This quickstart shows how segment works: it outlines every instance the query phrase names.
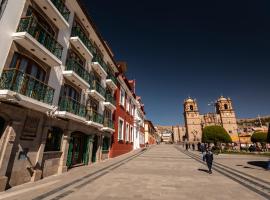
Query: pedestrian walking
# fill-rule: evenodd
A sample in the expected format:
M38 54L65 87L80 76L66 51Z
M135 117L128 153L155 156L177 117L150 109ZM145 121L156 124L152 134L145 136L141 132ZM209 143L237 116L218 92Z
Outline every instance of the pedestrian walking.
M205 160L206 148L205 144L201 144L201 148L202 158L204 162Z
M188 143L186 143L186 149L188 152Z
M206 149L205 160L206 161L208 168L209 174L212 174L212 168L213 158L213 154L210 148L208 148Z
M193 152L195 149L195 144L193 142L192 146Z

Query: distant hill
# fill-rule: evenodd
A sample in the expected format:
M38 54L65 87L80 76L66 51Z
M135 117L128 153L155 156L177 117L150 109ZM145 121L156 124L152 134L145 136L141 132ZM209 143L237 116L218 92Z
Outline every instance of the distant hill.
M247 118L237 119L238 126L239 124L240 126L243 125L248 124L254 126L260 126L260 122L258 117L254 118ZM270 124L270 116L261 116L260 118L262 125L267 126Z

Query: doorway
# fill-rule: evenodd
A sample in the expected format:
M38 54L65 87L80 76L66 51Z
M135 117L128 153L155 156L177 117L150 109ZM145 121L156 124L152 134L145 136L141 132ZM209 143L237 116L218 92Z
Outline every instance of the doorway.
M95 135L93 143L92 156L92 163L95 163L97 161L97 157L98 143L98 137L99 136Z
M70 140L68 153L67 160L67 165L69 168L81 165L87 165L88 163L89 151L88 147L89 143L89 136L79 132L77 132L71 134L71 138Z

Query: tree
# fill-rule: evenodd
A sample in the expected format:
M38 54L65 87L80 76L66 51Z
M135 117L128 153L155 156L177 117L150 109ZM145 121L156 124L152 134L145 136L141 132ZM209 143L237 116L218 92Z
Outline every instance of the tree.
M231 143L232 141L231 137L229 135L225 129L223 127L219 126L208 126L203 129L202 138L202 142L207 143L215 143L213 144L222 143Z
M263 144L261 143L266 143L267 141L267 135L269 135L265 132L255 132L251 137L251 141L254 143L259 143Z

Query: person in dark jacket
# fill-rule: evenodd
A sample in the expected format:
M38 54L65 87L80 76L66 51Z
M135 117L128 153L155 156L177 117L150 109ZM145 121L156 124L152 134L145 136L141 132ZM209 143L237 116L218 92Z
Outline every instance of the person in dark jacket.
M196 144L192 143L192 150L195 151L195 145Z
M185 144L186 147L187 152L188 150L188 143L186 143L186 146Z
M212 168L213 158L213 154L211 150L212 149L207 148L206 150L205 159L206 162L208 167L209 173L210 174L212 174Z

